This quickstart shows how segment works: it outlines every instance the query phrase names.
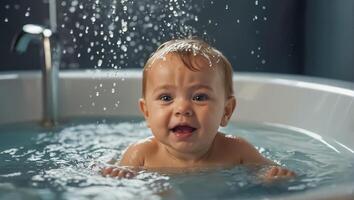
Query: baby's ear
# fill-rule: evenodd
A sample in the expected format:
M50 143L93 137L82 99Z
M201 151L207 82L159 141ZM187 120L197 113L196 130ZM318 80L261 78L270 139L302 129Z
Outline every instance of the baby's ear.
M146 104L146 102L144 98L140 98L139 100L139 104L140 110L142 113L144 117L148 127L149 127L149 119L148 121L149 115L148 110Z
M234 96L230 96L226 101L225 107L224 110L224 114L221 120L220 126L225 127L228 123L228 122L230 119L236 107L236 98Z

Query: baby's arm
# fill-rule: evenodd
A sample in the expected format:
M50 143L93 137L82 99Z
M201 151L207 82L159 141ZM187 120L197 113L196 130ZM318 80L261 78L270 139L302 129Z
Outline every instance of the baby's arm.
M140 143L141 144L137 143L138 144L133 144L128 147L123 153L122 158L116 165L103 168L101 172L103 176L117 177L122 178L131 178L135 176L136 174L135 170L132 169L138 167L145 165L144 164L144 145Z
M272 161L262 156L255 147L242 138L239 143L241 148L242 155L242 159L244 164L261 164L272 165L263 175L262 173L262 178L263 178L267 181L274 179L281 178L285 178L294 177L295 173L289 170L278 165Z

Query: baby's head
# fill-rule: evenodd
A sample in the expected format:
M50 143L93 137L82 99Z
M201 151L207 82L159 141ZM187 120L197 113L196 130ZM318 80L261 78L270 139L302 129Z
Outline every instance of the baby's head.
M156 51L152 54L145 64L143 72L142 93L142 97L145 98L145 94L147 85L147 79L149 70L158 60L162 60L166 61L167 55L172 54L179 57L187 68L192 71L198 71L203 67L218 68L222 71L224 78L223 86L225 90L225 97L227 98L233 95L233 86L232 77L233 71L232 66L226 57L219 51L210 45L206 42L200 39L175 39L166 42L159 46Z
M159 143L164 144L169 150L178 154L182 152L188 155L196 155L209 149L218 131L219 126L226 126L231 116L236 105L236 101L233 95L232 76L232 66L223 54L202 40L194 39L178 39L169 41L161 45L157 50L148 60L144 68L143 75L143 80L142 97L139 102L140 108L146 120L148 126Z

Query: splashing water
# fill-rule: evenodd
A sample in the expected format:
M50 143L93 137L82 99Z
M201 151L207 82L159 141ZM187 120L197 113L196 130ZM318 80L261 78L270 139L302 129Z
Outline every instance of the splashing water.
M0 144L0 197L5 198L15 194L23 198L40 199L90 199L95 198L106 199L215 199L246 198L250 199L271 198L286 194L293 194L325 186L335 187L337 183L352 181L354 161L352 153L338 145L332 144L331 140L323 138L338 151L334 151L322 142L298 132L281 128L256 124L245 124L231 125L221 131L245 138L255 145L262 154L282 165L295 171L298 175L296 179L273 184L264 184L257 177L255 173L258 169L245 166L237 166L231 169L187 171L175 174L165 172L141 171L134 179L118 179L100 176L99 169L110 160L118 159L123 151L130 144L151 135L145 124L141 119L134 119L107 119L103 121L97 121L93 119L77 119L52 131L47 131L42 128L30 123L14 124L0 126L2 137ZM279 143L288 145L283 146Z

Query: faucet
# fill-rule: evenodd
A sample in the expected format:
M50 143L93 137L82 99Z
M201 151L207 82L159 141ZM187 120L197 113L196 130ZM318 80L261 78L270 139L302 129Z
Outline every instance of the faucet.
M22 30L17 37L16 37L12 46L12 49L19 53L25 53L30 42L39 43L42 49L41 56L44 60L42 68L42 95L43 105L42 103L43 114L42 125L45 127L54 127L57 122L58 111L57 106L58 108L57 100L58 102L58 88L59 76L58 76L60 61L61 52L59 43L54 39L58 36L49 29L45 28L39 25L27 24L23 26Z

